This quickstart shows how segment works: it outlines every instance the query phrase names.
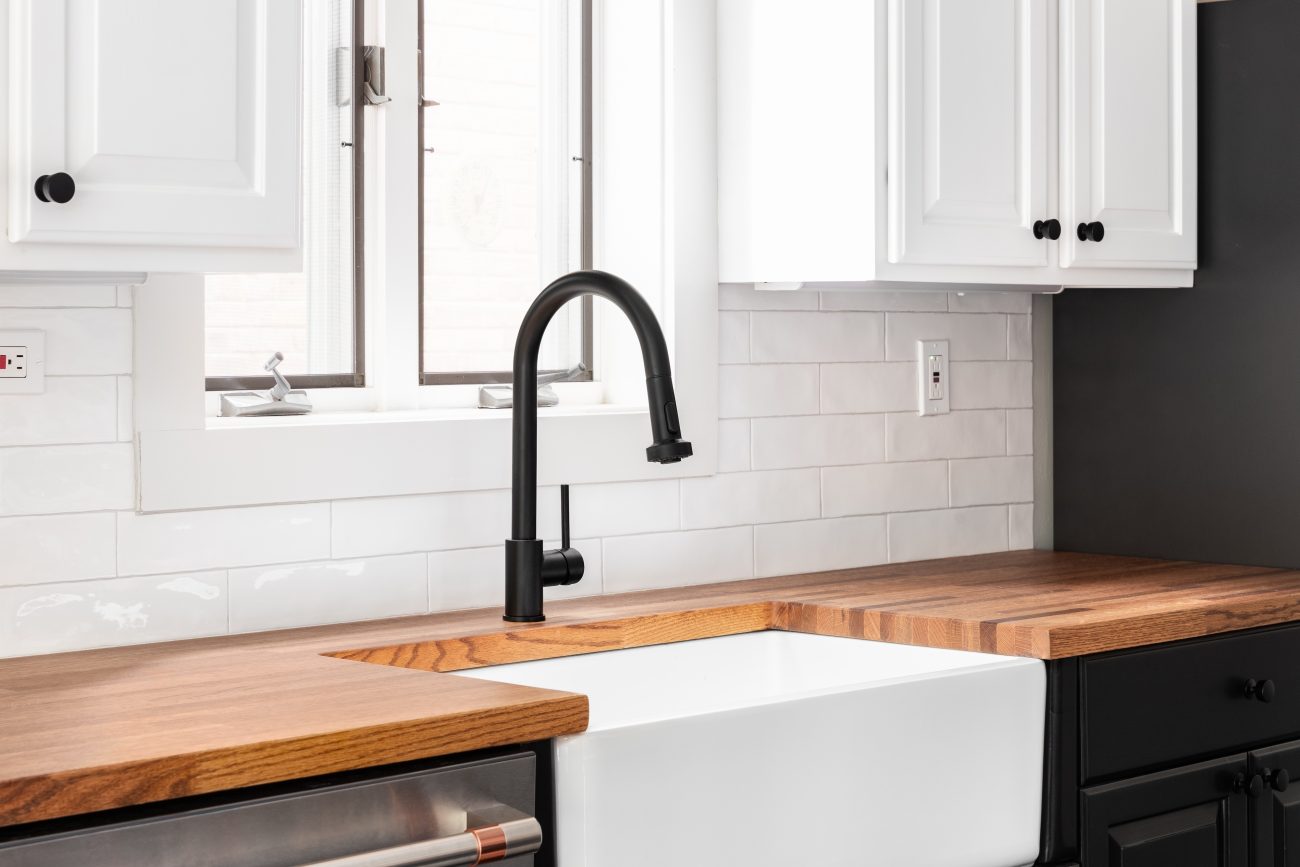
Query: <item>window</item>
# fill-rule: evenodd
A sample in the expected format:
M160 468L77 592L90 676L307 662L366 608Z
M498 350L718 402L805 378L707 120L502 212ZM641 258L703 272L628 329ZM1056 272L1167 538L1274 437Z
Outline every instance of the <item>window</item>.
M540 289L558 276L589 264L590 34L584 0L506 0L489 4L476 0L422 0L420 29L422 106L420 129L420 250L422 383L508 382L517 324ZM583 379L592 378L592 302L574 301L551 322L542 350L541 369L564 370L584 364Z
M419 0L415 76L419 94L415 135L406 136L404 124L386 124L385 135L399 137L416 155L418 244L412 249L417 295L377 285L376 310L407 310L418 352L413 362L380 364L385 376L428 385L509 382L515 332L526 308L544 285L568 271L590 266L590 0ZM353 97L366 13L364 1L327 0L304 6L304 269L301 273L212 275L206 281L206 368L209 390L268 387L262 365L275 350L286 355L281 368L297 386L312 387L377 385L392 391L390 383L368 383L365 375L364 206L361 190L368 163L385 159L379 148L366 149L366 100ZM543 344L541 369L575 371L571 380L593 380L593 303L583 298L555 316ZM402 66L402 46L386 46L389 92ZM378 108L386 120L409 108L393 101ZM386 327L370 331L379 344L395 337Z
M299 273L210 275L206 280L205 365L209 390L270 387L271 378L263 373L263 364L277 350L286 356L280 367L298 386L361 386L364 382L364 307L359 215L363 126L357 122L361 108L354 96L354 66L359 62L354 35L358 30L351 0L315 0L303 6L304 47L303 94L303 270Z

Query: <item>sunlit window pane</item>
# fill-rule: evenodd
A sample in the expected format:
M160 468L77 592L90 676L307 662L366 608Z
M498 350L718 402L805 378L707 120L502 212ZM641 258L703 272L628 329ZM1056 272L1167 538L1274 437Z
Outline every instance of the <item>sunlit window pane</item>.
M580 88L569 3L553 0L423 0L424 96L439 103L423 110L423 360L426 373L509 371L515 334L524 311L546 282L578 266L577 209L580 168L573 160L580 121ZM542 351L541 368L571 367L582 358L582 305L574 303L555 318Z

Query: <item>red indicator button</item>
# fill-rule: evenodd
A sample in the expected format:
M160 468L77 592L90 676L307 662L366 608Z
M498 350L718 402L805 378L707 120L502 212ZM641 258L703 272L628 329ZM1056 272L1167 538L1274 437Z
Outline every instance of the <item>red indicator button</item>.
M0 370L5 370L7 366L8 359L6 355L0 353Z

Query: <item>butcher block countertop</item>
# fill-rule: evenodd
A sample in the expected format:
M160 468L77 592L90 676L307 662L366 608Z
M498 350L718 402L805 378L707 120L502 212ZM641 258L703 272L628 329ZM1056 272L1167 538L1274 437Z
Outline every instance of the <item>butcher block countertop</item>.
M259 784L544 739L585 730L587 697L461 677L449 672L485 665L771 629L787 630L1050 659L1055 659L1300 620L1300 571L1062 553L1025 551L551 602L545 624L505 624L492 609L0 661L0 825L12 825Z

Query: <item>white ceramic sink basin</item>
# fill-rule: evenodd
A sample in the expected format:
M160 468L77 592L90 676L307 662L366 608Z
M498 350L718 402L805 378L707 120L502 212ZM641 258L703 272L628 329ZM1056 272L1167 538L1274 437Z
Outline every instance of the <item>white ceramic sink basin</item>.
M462 675L583 693L591 700L589 731L555 741L559 867L703 867L707 865L858 867L1020 867L1034 862L1039 844L1045 689L1045 668L1038 660L772 631L463 671Z

